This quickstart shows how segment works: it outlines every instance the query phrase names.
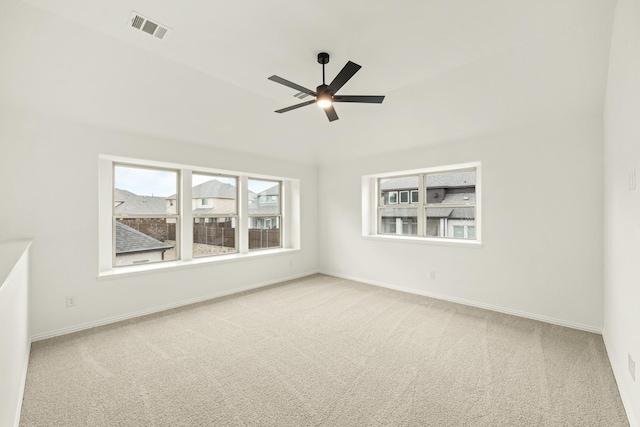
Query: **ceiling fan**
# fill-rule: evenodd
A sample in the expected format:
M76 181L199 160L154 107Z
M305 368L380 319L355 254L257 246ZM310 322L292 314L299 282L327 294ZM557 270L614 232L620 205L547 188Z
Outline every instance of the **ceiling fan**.
M347 63L329 85L325 85L325 66L329 61L329 54L325 52L320 52L317 57L318 63L322 64L323 72L323 83L317 87L315 92L311 90L275 75L268 78L268 79L299 91L302 97L313 96L314 99L275 111L277 113L282 113L315 103L324 110L330 122L338 119L338 116L333 106L334 102L378 103L382 103L385 97L381 96L341 95L336 95L336 93L362 66L349 61Z

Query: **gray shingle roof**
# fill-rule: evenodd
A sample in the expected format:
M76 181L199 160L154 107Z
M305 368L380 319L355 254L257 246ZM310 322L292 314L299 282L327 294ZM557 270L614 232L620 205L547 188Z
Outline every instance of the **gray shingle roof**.
M192 189L192 198L219 198L236 199L236 187L231 184L221 182L215 179L211 180L195 186Z
M116 220L116 254L139 252L157 251L170 249L174 246L167 245L162 242L144 234Z
M114 199L117 202L123 202L113 208L116 214L166 214L166 201L164 197L148 196L143 196L137 195L129 191L116 188L115 190Z
M447 192L442 203L454 204L458 204L475 203L476 201L476 197L475 193L471 192L465 193L449 193ZM467 198L465 201L465 196Z
M210 180L192 187L192 199L205 198L217 198L236 199L236 187L233 185L228 183L224 183L216 179L212 179ZM176 194L172 194L166 198L169 199L176 199Z
M427 174L426 183L428 187L444 188L455 187L462 187L475 186L476 182L476 176L475 171L466 171L462 172L452 172L437 174ZM390 178L381 179L380 189L383 191L394 190L418 189L418 176L406 176L408 177Z
M418 176L408 176L406 177L394 178L382 179L380 182L380 188L384 191L388 190L409 189L418 189Z
M427 175L426 181L427 187L436 187L440 188L449 187L458 187L475 186L476 182L476 175L475 171L467 171L463 172L452 172L439 174Z
M193 214L206 214L211 212L214 211L214 208L197 208L192 210Z
M433 208L427 208L427 214L428 218L438 218L461 219L471 219L475 218L475 210L473 207L467 208L458 208L438 207Z
M259 193L258 194L259 196L270 195L279 195L279 184L277 184L272 187L266 189Z

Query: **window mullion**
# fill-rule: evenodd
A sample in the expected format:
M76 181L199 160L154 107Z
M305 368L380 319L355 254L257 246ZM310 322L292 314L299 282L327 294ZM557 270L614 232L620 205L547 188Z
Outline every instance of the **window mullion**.
M239 223L237 228L238 230L238 240L239 244L238 249L241 254L248 254L248 227L249 223L248 208L248 176L239 176L239 204L238 209Z
M418 225L417 236L426 236L426 211L424 207L426 203L426 197L425 174L418 174L418 200L417 215Z
M178 194L178 206L180 217L180 237L179 244L181 260L189 260L193 259L193 226L192 197L192 170L188 169L182 169L180 175L180 182Z

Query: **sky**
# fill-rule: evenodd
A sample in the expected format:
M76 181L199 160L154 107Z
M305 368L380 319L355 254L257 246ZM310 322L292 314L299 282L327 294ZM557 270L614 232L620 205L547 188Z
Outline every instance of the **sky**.
M177 186L177 173L173 171L169 171L121 166L116 166L114 175L115 187L121 189L126 190L138 195L165 197L175 194ZM193 174L192 181L194 186L212 179L231 184L235 184L235 178L219 177L214 177L207 175L203 175ZM272 187L275 183L271 181L249 180L249 190L258 193L268 188Z

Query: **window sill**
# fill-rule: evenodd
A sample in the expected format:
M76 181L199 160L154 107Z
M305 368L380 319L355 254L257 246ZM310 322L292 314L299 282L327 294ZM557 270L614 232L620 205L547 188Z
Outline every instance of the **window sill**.
M190 268L235 262L241 262L250 259L265 257L284 255L299 252L301 249L280 248L275 249L264 249L243 254L234 254L205 257L188 260L184 260L161 262L142 265L130 266L114 268L99 272L97 278L99 281L139 275L144 275Z
M439 238L434 238L393 235L363 235L362 238L367 240L386 241L401 243L424 244L428 245L447 246L477 248L483 247L481 241L473 240L459 240Z

